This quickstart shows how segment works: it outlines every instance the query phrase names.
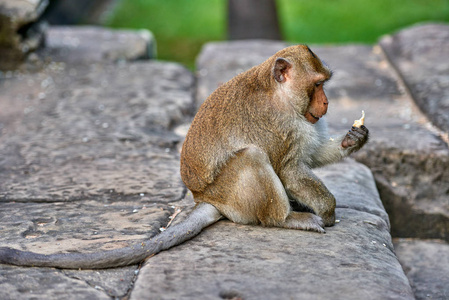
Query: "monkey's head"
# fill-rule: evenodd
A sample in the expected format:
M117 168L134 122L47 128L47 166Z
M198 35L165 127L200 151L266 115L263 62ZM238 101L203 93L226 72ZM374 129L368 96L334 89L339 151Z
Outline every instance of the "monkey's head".
M299 45L286 48L278 52L275 56L272 70L272 74L276 84L281 89L289 95L289 99L293 102L297 111L307 119L310 123L315 124L322 116L326 114L328 106L328 101L323 88L324 83L331 78L332 73L328 67L305 45Z

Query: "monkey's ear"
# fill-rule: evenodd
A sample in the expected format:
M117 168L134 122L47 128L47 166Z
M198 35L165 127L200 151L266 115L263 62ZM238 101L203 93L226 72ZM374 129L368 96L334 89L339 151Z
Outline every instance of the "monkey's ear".
M274 77L277 82L282 83L286 81L286 75L292 66L286 59L282 58L277 58L275 62L275 64L272 71Z

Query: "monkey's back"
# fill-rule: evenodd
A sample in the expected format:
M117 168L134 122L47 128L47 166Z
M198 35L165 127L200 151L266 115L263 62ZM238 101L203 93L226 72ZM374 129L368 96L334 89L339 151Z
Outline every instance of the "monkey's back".
M202 191L208 184L212 183L222 167L236 152L249 145L258 145L265 144L268 139L274 139L279 134L272 128L267 127L274 127L277 118L269 104L264 99L272 97L267 86L267 82L259 82L260 73L264 72L267 78L270 73L268 68L268 74L261 64L235 77L215 90L201 106L192 123L183 145L181 156L181 176L183 181L191 191ZM278 141L266 144L277 144L282 143L282 139L278 137Z
M206 100L201 106L190 127L183 145L181 155L181 176L183 181L191 191L202 191L208 184L212 183L221 168L245 142L245 137L250 130L251 116L250 102L254 100L254 89L261 86L257 81L257 74L259 65L235 77L217 88Z

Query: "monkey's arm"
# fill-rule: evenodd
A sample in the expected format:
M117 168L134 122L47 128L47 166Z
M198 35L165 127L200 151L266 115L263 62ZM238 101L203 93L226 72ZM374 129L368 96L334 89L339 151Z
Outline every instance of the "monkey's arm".
M312 163L311 167L314 168L337 162L343 158L348 155L344 148L341 146L344 136L332 138L327 138L318 150L313 153L311 159L312 159Z
M334 225L335 219L335 213L336 201L334 197L324 184L312 171L308 166L300 163L299 165L291 164L284 169L280 175L281 180L289 198L295 201L303 207L307 207L323 219L325 226L330 226Z
M359 150L368 141L369 137L369 130L363 125L360 127L353 127L346 134L336 138L323 137L325 140L321 147L316 151L312 155L312 168L319 167L329 164L337 162L343 158L348 156L352 153Z
M148 241L128 247L113 250L90 253L66 253L45 255L27 251L23 251L7 247L0 247L0 263L22 266L47 267L52 267L70 269L99 269L124 266L139 263L149 256L170 248L192 238L201 232L202 229L216 222L222 217L218 210L212 205L205 203L199 203L184 221L170 227Z

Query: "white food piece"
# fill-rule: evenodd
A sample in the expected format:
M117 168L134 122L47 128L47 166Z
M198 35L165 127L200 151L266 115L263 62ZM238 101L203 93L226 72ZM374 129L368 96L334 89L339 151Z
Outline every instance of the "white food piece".
M356 127L360 128L363 124L364 126L365 114L365 113L362 109L362 116L359 120L355 120L353 126Z

